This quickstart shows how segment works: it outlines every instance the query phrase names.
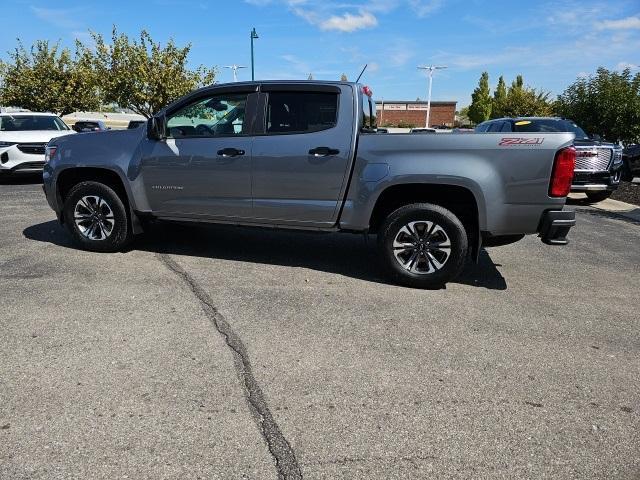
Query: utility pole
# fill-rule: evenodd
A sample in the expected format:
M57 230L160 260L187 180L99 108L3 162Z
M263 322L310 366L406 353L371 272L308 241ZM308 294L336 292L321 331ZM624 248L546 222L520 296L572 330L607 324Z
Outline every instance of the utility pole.
M254 66L254 39L258 39L259 38L254 26L250 34L251 44L251 67L252 81L256 80L255 79Z
M428 92L427 109L425 127L429 129L430 117L431 99L433 74L435 70L447 69L447 66L429 65L431 66L418 66L417 68L421 70L428 70L429 80Z
M228 68L232 70L233 72L233 78L234 82L237 82L238 81L237 74L237 70L243 68L247 68L246 66L238 65L234 64L232 65L224 66L224 68Z

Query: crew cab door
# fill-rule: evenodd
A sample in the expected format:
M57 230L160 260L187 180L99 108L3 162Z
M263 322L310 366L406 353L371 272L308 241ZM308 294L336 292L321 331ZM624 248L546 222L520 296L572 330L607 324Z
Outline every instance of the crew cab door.
M262 133L254 138L252 161L253 214L256 219L278 224L328 226L335 223L348 181L355 133L353 94L350 86L295 84L262 84L256 127Z
M141 167L144 187L152 210L158 216L179 217L250 218L252 210L251 187L251 156L253 136L251 130L258 94L246 90L226 88L199 93L170 109L166 115L166 139L151 142L150 149L142 154Z

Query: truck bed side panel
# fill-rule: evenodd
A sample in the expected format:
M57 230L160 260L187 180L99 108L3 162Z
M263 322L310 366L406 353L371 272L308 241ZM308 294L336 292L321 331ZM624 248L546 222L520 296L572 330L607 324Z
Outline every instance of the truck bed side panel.
M340 227L344 229L362 230L368 228L372 211L380 194L390 186L404 184L424 184L427 190L429 184L452 185L466 188L474 195L478 208L480 229L495 235L536 233L541 214L548 209L561 209L565 202L565 198L552 198L547 195L555 155L558 150L572 144L573 134L564 133L550 134L523 134L499 133L495 134L364 134L360 136L353 176L340 221ZM531 143L504 142L504 138L517 138Z

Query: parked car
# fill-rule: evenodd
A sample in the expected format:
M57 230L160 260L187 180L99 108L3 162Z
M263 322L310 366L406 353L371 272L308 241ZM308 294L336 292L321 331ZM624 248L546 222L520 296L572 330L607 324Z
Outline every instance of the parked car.
M413 128L411 130L410 128L410 133L417 133L421 134L430 133L437 133L435 128Z
M99 120L79 120L72 126L73 130L79 133L90 132L106 131L111 129L103 121Z
M575 157L572 134L386 135L376 134L375 104L365 88L355 83L306 81L268 81L214 85L193 92L169 105L150 119L146 129L113 131L98 135L77 135L52 141L47 148L48 161L43 175L46 200L81 248L108 253L122 249L134 234L143 232L146 220L194 221L315 231L377 234L380 261L394 281L416 287L437 288L456 277L468 257L478 258L480 244L494 245L515 242L527 234L538 234L546 244L567 244L566 234L575 222L575 211L563 209L573 176Z
M0 175L6 175L18 172L37 172L42 171L44 165L45 149L46 144L53 138L74 133L58 116L48 113L21 112L17 113L0 113Z
M589 201L596 202L606 199L617 189L621 179L622 171L622 149L614 144L601 141L598 137L590 137L572 120L556 117L520 117L518 118L502 118L483 122L476 127L476 132L490 132L527 133L538 132L542 133L567 132L575 134L574 144L577 151L575 173L571 191L585 193Z
M623 178L627 181L631 181L635 177L640 177L640 143L635 145L631 145L627 147L623 150Z
M131 120L128 124L127 129L134 129L139 127L147 123L147 121L145 120Z

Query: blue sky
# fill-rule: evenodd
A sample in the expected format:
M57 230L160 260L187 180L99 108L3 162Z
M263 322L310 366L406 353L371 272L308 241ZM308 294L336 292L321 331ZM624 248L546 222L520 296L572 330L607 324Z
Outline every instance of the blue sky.
M599 65L615 70L630 64L635 72L640 64L640 2L636 0L602 1L580 1L382 0L229 0L180 2L175 0L90 2L84 1L35 1L3 0L0 34L0 58L5 58L19 36L27 46L37 39L60 40L63 45L72 45L74 38L88 39L88 29L108 34L113 24L131 36L145 28L161 43L172 36L179 45L192 43L192 65L222 66L235 63L250 65L249 32L254 26L260 36L256 44L256 78L307 78L310 72L316 79L338 79L342 73L354 80L363 64L370 63L363 81L371 86L376 98L413 100L426 97L427 78L415 68L420 64L443 64L450 68L435 75L433 100L457 100L460 106L466 105L482 71L487 69L493 86L502 73L509 83L520 72L528 85L558 94L579 75L591 74ZM231 71L220 68L218 81L232 81ZM250 71L239 71L239 79L250 79Z

